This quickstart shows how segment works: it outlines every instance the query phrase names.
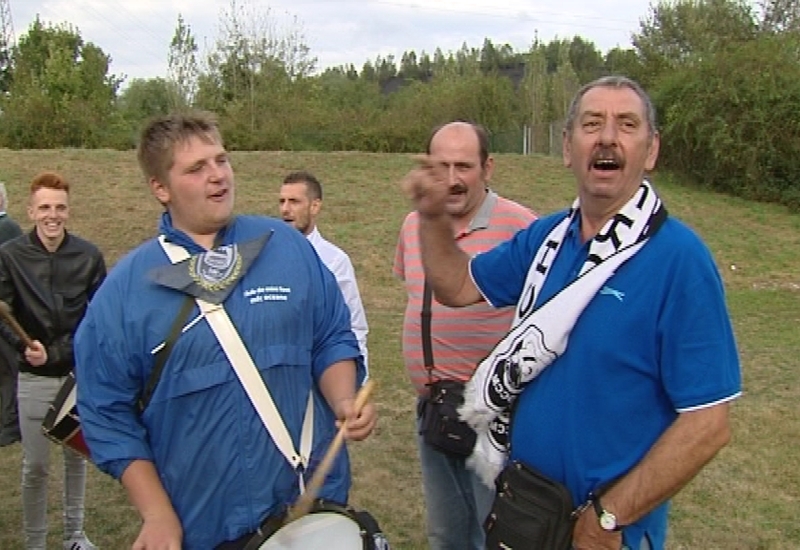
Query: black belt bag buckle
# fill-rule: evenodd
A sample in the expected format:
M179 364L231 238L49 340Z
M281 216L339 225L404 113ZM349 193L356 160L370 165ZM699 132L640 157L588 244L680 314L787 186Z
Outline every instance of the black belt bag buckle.
M463 457L469 456L473 451L477 437L475 431L467 424L459 419L457 409L464 403L464 384L454 380L441 380L428 384L429 395L420 401L418 413L420 418L420 432L426 444L440 451L454 456Z
M496 480L496 493L493 505L484 525L486 533L486 550L509 550L568 550L572 548L572 539L575 517L571 494L564 485L517 461L513 461L506 466Z

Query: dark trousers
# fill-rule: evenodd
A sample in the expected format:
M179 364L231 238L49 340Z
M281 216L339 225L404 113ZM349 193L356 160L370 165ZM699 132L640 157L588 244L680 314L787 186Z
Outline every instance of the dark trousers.
M9 438L18 437L20 431L18 419L17 392L17 368L16 361L0 356L0 443Z

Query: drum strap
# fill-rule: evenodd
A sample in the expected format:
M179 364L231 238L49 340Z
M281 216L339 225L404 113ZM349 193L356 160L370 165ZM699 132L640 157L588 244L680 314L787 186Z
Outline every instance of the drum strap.
M223 304L212 304L197 297L195 300L232 366L262 422L278 448L299 475L301 493L305 491L303 473L307 466L313 441L313 418L314 414L313 391L309 392L304 420L301 433L300 452L296 451L287 428L258 370L225 309ZM173 264L189 258L188 252L182 247L166 241L162 234L158 241Z
M168 336L163 345L158 348L156 354L153 368L138 403L140 413L144 412L151 399L162 373L164 366L181 331L184 321L188 316L194 304L193 296L186 296L181 308L174 321L170 329Z

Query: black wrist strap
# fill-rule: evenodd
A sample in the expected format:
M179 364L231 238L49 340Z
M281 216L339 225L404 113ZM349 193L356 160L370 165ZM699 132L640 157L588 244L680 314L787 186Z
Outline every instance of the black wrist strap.
M590 498L589 502L591 503L598 518L603 514L604 510L600 502L600 498L598 495L590 494Z
M599 521L603 514L607 512L602 505L600 501L600 496L591 492L589 495L589 501L592 505ZM617 524L613 531L621 531L625 526Z

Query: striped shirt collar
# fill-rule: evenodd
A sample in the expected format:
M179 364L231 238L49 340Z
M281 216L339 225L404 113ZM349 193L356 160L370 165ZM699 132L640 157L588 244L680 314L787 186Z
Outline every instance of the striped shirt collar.
M488 228L490 223L491 214L498 199L498 195L493 191L487 187L486 195L482 203L473 218L467 226L465 230L459 233L459 236L464 236L476 231Z

